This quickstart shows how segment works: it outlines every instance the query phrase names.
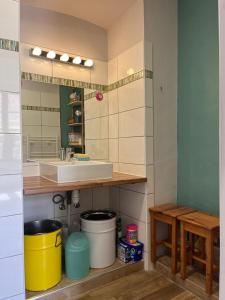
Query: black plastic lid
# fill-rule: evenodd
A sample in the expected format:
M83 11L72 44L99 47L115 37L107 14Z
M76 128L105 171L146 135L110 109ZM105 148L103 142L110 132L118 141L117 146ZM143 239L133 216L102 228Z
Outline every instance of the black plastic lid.
M54 220L46 219L44 220L39 220L28 222L24 224L24 234L26 235L30 235L45 234L53 232L58 230L62 228L62 226L63 226L61 222Z
M81 214L80 217L85 220L94 221L100 221L109 220L115 217L116 217L116 213L114 211L108 210L88 210L90 211L86 211Z

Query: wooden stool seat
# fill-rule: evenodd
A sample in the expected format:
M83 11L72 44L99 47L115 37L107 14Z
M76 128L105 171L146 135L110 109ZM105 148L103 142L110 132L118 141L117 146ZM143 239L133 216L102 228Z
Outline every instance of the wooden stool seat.
M155 263L157 259L157 255L156 253L158 245L163 245L171 249L171 270L174 275L177 270L177 221L178 223L177 217L182 215L188 213L195 211L195 210L190 208L184 207L180 207L174 204L169 203L169 204L160 205L149 209L151 218L151 259L152 263ZM171 236L170 240L165 240L157 241L157 222L165 223L170 226L171 230Z
M181 223L181 275L182 279L186 279L187 275L186 274L187 254L186 241L186 234L187 232L192 235L196 235L205 239L205 245L206 259L204 259L194 255L191 253L192 259L200 262L206 265L206 292L211 295L212 291L213 275L214 257L214 244L215 234L218 234L219 226L219 217L213 216L206 213L201 212L197 211L186 215L179 216L178 219Z

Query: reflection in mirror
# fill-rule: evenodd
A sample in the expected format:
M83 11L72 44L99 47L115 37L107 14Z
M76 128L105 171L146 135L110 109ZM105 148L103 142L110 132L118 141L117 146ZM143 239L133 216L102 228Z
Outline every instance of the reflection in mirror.
M34 159L49 158L47 159L58 158L59 154L59 149L62 147L72 147L74 152L79 153L85 153L84 136L84 90L80 88L75 88L35 82L23 80L22 84L22 104L23 116L22 120L23 130L23 160L25 161Z

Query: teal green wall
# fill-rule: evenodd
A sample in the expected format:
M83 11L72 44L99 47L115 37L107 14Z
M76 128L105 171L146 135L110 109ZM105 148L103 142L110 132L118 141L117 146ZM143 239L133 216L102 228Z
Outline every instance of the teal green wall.
M83 96L84 90L80 88L76 88L65 86L61 86L59 87L60 99L60 118L61 138L61 146L65 148L68 147L68 133L71 129L71 127L67 125L68 121L68 119L72 118L73 116L72 106L68 106L69 100L69 96L74 90L79 94L80 94L81 99L83 99ZM73 129L79 131L79 128L75 128Z
M219 106L218 91L219 87L218 38L218 17L217 0L178 0L178 45L179 49L178 72L178 203L192 206L196 208L217 214L219 210L219 128L218 122L219 118Z

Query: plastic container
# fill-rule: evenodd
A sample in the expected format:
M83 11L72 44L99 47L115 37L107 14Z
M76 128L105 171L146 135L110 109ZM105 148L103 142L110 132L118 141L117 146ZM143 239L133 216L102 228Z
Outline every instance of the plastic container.
M137 242L138 236L138 228L136 224L128 224L126 228L126 239L129 244L135 244Z
M134 263L141 260L143 258L144 244L140 242L137 241L135 244L129 244L126 240L125 238L121 238L118 245L118 255L119 259L126 263L130 261Z
M89 259L89 243L87 238L84 233L80 232L73 232L68 238L66 242L65 251L65 260L66 272L66 276L71 279L80 279L86 277L89 273L90 266Z
M91 210L85 212L81 214L81 230L87 235L90 245L90 268L104 268L109 266L113 264L115 260L116 256L116 213L112 211L108 210Z
M34 291L39 291L46 290L56 285L61 279L61 247L62 241L61 237L62 231L62 225L59 221L51 220L43 220L39 221L34 221L27 223L26 222L24 226L25 266L25 285L27 290Z

